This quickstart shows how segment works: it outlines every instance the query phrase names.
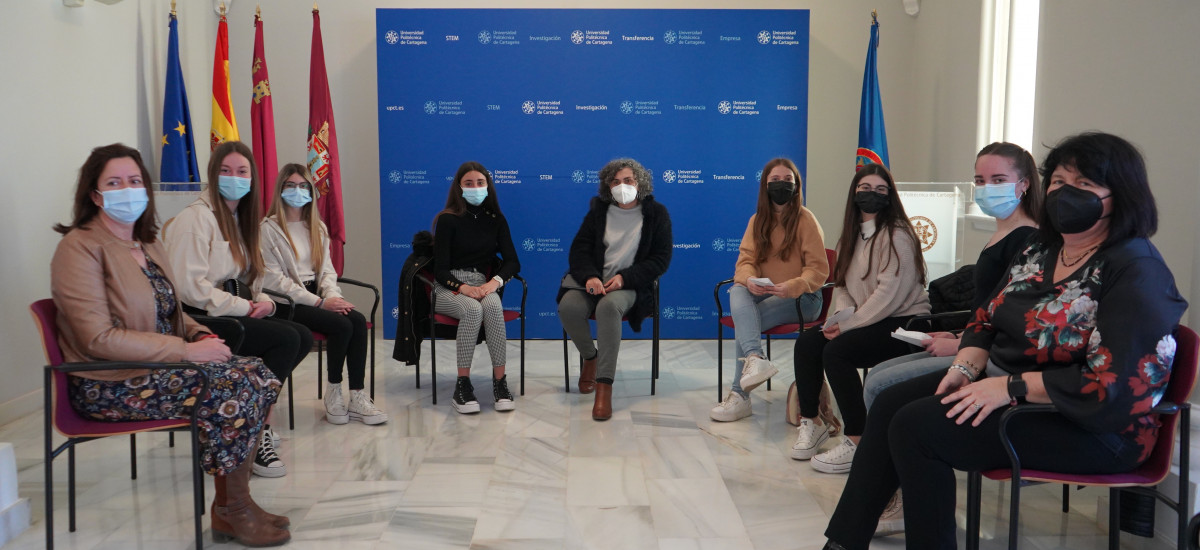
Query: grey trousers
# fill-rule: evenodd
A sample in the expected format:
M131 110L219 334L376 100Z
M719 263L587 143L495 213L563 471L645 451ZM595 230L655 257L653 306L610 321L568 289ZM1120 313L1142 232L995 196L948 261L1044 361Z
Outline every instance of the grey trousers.
M597 378L615 379L617 358L622 338L621 318L632 308L636 300L636 290L623 290L612 291L597 299L582 290L568 290L558 303L558 314L564 329L571 338L581 355L586 359L597 358ZM597 329L597 341L593 343L588 318L595 313Z

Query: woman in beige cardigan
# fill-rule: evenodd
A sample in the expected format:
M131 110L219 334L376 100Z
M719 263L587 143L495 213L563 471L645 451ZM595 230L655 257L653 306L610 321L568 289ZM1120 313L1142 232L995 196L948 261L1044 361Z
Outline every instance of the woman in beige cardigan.
M72 373L69 379L71 404L79 414L101 421L134 421L188 418L197 406L203 467L215 480L216 493L210 518L215 541L234 539L247 546L277 545L288 541L287 518L266 513L250 499L248 482L259 437L268 409L277 397L280 383L258 358L232 356L225 343L182 311L165 251L158 241L151 180L137 150L118 144L95 148L79 172L72 223L54 227L62 236L51 264L51 293L58 311L59 343L66 361L196 362L195 370L118 369ZM210 382L208 394L200 394L203 370Z
M265 268L264 287L287 295L294 301L293 320L325 336L328 350L328 388L324 397L327 422L346 425L351 419L373 425L386 422L389 416L376 407L364 387L368 340L367 320L354 306L343 298L331 260L329 234L316 209L317 195L306 168L302 164L291 163L282 167L278 176L271 208L261 225L261 247ZM350 404L345 401L342 391L342 364L348 368ZM281 315L287 315L291 306L277 299Z

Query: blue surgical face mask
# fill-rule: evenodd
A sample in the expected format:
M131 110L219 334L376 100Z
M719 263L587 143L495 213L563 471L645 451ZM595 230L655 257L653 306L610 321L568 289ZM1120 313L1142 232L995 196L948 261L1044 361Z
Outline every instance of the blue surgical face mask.
M128 224L134 223L144 212L148 203L148 193L144 187L129 187L127 188L101 192L104 213L109 217L121 223Z
M463 188L462 191L463 197L465 201L474 206L480 205L488 195L487 187L479 187L477 188Z
M218 189L222 197L228 200L239 200L249 192L251 188L251 179L247 178L227 175L220 175L218 179Z
M1000 219L1005 219L1012 215L1020 204L1021 200L1016 193L1016 182L980 185L975 186L975 202L985 214Z
M308 190L299 188L291 188L282 190L281 197L287 205L295 208L299 208L304 206L312 201L311 195Z

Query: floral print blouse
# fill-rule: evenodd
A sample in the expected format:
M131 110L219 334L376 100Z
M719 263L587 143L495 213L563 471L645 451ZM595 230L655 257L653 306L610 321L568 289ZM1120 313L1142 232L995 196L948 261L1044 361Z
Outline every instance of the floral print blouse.
M1146 459L1155 442L1159 425L1157 415L1148 414L1165 393L1175 353L1173 332L1188 304L1177 291L1173 276L1155 247L1145 238L1130 238L1101 249L1063 280L1053 284L1061 244L1043 242L1035 237L1024 251L1013 259L1005 282L977 312L963 335L963 347L978 347L989 350L989 360L1010 373L1041 371L1048 395L1061 413L1091 432L1116 434L1141 450L1141 460Z

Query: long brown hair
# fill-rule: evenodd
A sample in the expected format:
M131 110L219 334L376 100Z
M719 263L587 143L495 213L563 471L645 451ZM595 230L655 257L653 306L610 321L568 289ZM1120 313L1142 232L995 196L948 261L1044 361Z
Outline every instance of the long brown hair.
M280 228L292 248L293 254L298 255L296 247L288 227L285 204L281 196L284 189L284 185L291 176L300 175L311 187L312 200L301 208L301 218L308 229L308 239L310 244L312 267L315 274L320 275L324 260L324 228L316 208L318 193L305 166L297 163L290 163L285 165L280 169L275 186L275 190L270 210L266 217L274 219ZM315 218L318 223L312 223Z
M854 200L858 185L865 176L877 175L885 181L889 189L889 203L875 215L876 231L865 243L871 247L867 272L864 276L864 280L873 272L874 250L881 240L879 235L886 233L887 238L882 240L890 252L881 271L890 265L892 256L896 258L895 272L900 273L899 257L894 244L894 232L899 231L909 235L912 251L919 274L920 285L924 286L926 282L926 267L921 250L920 241L912 227L898 195L893 177L885 166L872 163L860 168L855 174L849 187L841 235L837 245L838 254L834 274L835 285L844 287L847 273L856 247L859 243L859 227L862 222L862 215Z
M499 215L501 212L499 207L492 175L486 169L483 165L475 161L466 161L458 169L450 187L444 208L435 215L433 222L433 227L436 231L437 220L444 212L457 216L461 216L466 212L467 204L462 194L461 182L464 176L471 171L477 171L484 175L487 183L487 196L481 204L482 207L486 208Z
M230 250L235 262L247 275L246 283L252 284L264 270L259 241L260 224L262 216L260 208L260 182L252 151L244 143L237 141L227 141L217 146L212 152L207 170L209 198L223 238L230 243ZM226 156L235 153L241 155L248 161L250 169L251 190L238 201L236 221L219 191L219 181L221 165Z
M85 225L98 215L101 209L93 200L92 193L98 191L99 178L109 162L119 158L130 158L136 163L141 173L143 185L147 193L148 201L145 211L133 224L133 237L137 242L152 243L156 241L158 229L152 180L139 152L135 149L119 143L94 148L80 169L74 197L72 221L69 225L55 224L53 229L61 234L66 234Z
M1045 197L1045 189L1039 176L1036 162L1031 154L1019 145L1007 142L994 142L981 149L977 155L977 160L986 155L998 156L1010 160L1018 175L1028 182L1028 187L1024 195L1020 200L1020 207L1028 217L1036 222L1040 218Z
M762 170L753 232L756 255L755 261L760 264L766 262L772 252L771 233L777 223L781 226L784 236L778 254L782 261L787 262L798 238L797 229L799 220L803 214L801 207L803 199L801 190L802 180L797 168L791 160L784 158L775 158L768 162ZM774 206L769 197L767 191L769 172L777 166L785 166L794 176L795 191L791 198L782 206L782 214L777 221Z

